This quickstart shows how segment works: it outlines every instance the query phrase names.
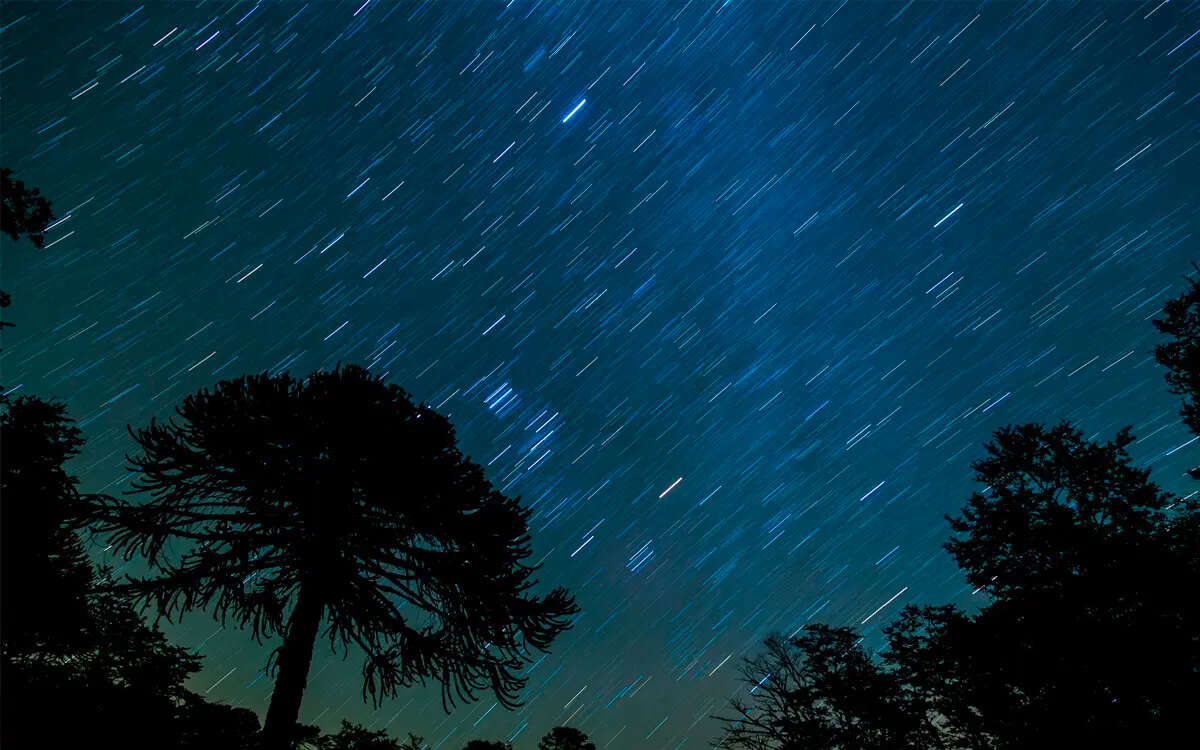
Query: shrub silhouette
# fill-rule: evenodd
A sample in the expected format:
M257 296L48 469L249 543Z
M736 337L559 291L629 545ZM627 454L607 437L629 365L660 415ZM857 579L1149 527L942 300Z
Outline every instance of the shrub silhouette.
M538 750L596 750L596 746L590 740L586 734L573 727L560 726L554 728L541 739L538 746Z
M362 695L377 702L405 686L437 679L446 709L487 689L506 707L516 706L530 647L545 651L578 610L565 589L534 597L526 509L490 486L481 469L458 452L453 427L445 418L359 367L348 366L296 380L288 376L253 375L223 382L185 398L173 419L131 432L141 451L128 460L138 474L131 493L149 497L143 502L95 497L81 518L128 559L140 552L159 575L130 579L124 588L169 619L187 610L210 608L213 616L250 628L255 640L278 634L284 638L267 663L278 675L262 732L269 750L285 748L298 716L317 637L329 638L331 648L357 645L365 654Z
M342 719L340 730L336 733L319 737L314 746L316 750L405 750L410 747L414 750L420 750L420 740L410 735L408 745L402 746L397 740L390 738L385 731L372 731Z

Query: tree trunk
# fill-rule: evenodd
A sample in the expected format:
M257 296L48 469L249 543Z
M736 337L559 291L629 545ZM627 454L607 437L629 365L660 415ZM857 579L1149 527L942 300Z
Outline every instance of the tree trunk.
M312 584L307 582L301 585L278 659L276 681L262 733L262 750L292 750L292 738L296 728L303 695L306 685L316 639L324 610L324 603L319 593Z

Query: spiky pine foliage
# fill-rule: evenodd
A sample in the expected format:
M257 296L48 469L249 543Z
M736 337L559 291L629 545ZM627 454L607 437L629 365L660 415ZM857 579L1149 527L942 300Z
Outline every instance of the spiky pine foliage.
M288 376L247 375L186 397L174 418L132 432L141 452L129 458L137 500L97 498L83 520L127 558L140 553L158 575L128 580L130 592L168 618L198 608L250 630L256 641L280 633L284 638L269 660L279 671L264 731L270 746L294 726L319 630L334 650L354 644L365 653L363 695L377 703L401 687L436 679L446 708L490 690L504 706L516 706L530 647L545 651L578 610L568 592L559 588L542 597L534 596L526 509L490 486L481 468L457 450L454 428L445 418L359 367L347 366L298 380Z

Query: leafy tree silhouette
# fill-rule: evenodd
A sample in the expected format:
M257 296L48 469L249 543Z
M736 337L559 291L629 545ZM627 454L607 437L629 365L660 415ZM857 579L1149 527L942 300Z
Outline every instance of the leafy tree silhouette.
M970 635L971 619L954 606L909 606L904 608L896 621L884 629L888 645L881 654L884 665L901 684L906 704L914 715L924 716L928 723L924 746L931 748L986 750L995 746L994 738L985 731L976 706L986 701L974 696L973 691L978 689L980 680L972 679L978 666L971 662L972 652L965 639Z
M38 250L44 246L44 233L48 225L55 219L50 202L42 196L37 188L28 189L22 181L12 179L12 170L4 167L0 172L0 233L6 234L14 241L18 241L24 235ZM11 302L10 295L0 289L0 308L10 307ZM0 328L13 325L0 320Z
M1177 501L1149 480L1149 471L1133 466L1126 448L1134 441L1127 428L1103 445L1085 439L1079 431L1065 424L1052 428L1032 424L1001 429L987 447L988 457L975 463L976 479L990 490L975 494L950 526L960 535L946 546L972 583L994 597L957 641L959 660L969 666L969 691L986 729L1008 746L1052 742L1138 742L1168 738L1188 727L1200 687L1200 604L1183 591L1200 591L1200 536L1187 543L1178 537L1177 520L1194 529L1198 507L1194 501Z
M372 731L342 719L340 730L334 734L321 736L314 745L316 750L405 750L409 748L420 750L422 744L420 739L410 735L408 744L403 746L396 740L389 737L385 731Z
M2 731L4 747L30 746L34 743L64 746L84 739L87 731L115 730L120 720L142 713L146 739L166 736L165 722L173 710L169 700L187 674L198 668L185 652L167 647L160 634L145 627L130 608L96 592L94 572L77 537L63 526L79 499L76 480L63 465L81 450L83 439L62 405L26 396L0 404L0 440L4 453L0 483L0 591L3 626L0 632L0 674L4 675ZM70 723L53 720L51 706L79 705Z
M1163 334L1172 338L1169 342L1158 345L1155 350L1155 360L1167 370L1166 377L1171 392L1184 398L1181 413L1184 422L1193 433L1200 436L1200 267L1195 266L1198 276L1189 280L1189 289L1180 296L1169 301L1164 306L1162 318L1153 321L1154 326Z
M1134 466L1127 450L1135 441L1127 427L1109 442L1095 442L1067 423L1051 427L1030 423L999 429L972 468L984 491L973 493L958 517L947 519L955 535L945 546L971 583L991 600L973 616L952 607L908 606L884 632L888 645L875 663L858 647L853 630L818 626L810 640L767 639L765 655L747 661L744 676L753 687L751 705L738 699L717 747L749 749L884 747L977 748L1167 746L1192 733L1200 680L1200 598L1191 593L1200 591L1200 500L1174 497L1150 480L1150 471ZM1173 339L1156 350L1173 392L1184 397L1182 418L1200 436L1200 282L1192 279L1190 290L1167 304L1156 326ZM830 653L858 667L829 672ZM890 739L862 731L894 726ZM920 718L917 729L896 717Z
M596 750L595 744L591 742L588 736L580 730L572 727L559 726L554 728L541 739L538 746L538 750Z
M62 659L85 645L89 634L80 626L86 621L93 572L78 536L63 525L78 500L77 480L66 472L65 463L78 454L84 443L79 430L67 416L65 405L23 396L11 401L0 396L0 446L4 447L0 482L0 588L6 605L0 609L0 640L5 658L36 654L47 660Z
M512 745L505 742L480 740L476 739L469 742L464 746L463 750L512 750Z
M1120 431L1114 440L1101 445L1085 439L1077 429L1065 423L1052 428L1030 424L1001 428L984 448L989 456L974 463L975 479L987 490L973 493L959 518L947 518L954 532L966 537L953 539L945 545L972 585L984 589L998 599L1040 594L1062 595L1082 577L1119 575L1113 568L1115 557L1130 551L1164 523L1163 511L1171 497L1149 479L1149 471L1133 466L1127 448L1134 440L1128 427Z
M223 382L186 398L172 420L132 432L141 452L128 460L138 475L131 492L149 494L147 503L96 497L80 517L127 559L140 552L161 575L129 579L124 588L168 618L190 609L211 607L214 617L250 627L256 641L279 633L284 639L268 660L278 675L262 733L268 750L285 748L297 719L316 640L323 627L331 647L357 645L365 654L363 695L377 703L403 686L438 679L445 709L489 689L506 708L516 706L530 647L545 651L578 610L568 592L558 588L542 598L530 595L536 566L529 565L528 511L490 486L481 468L458 452L453 427L445 418L359 367L346 366L298 381L288 376L254 375Z
M172 747L188 750L215 747L240 748L258 730L258 720L251 712L208 703L183 687L187 677L199 669L199 659L185 649L169 646L161 632L146 625L127 601L106 588L107 569L93 570L79 540L67 525L82 499L64 464L79 453L84 441L61 404L23 396L14 400L0 398L0 440L4 453L0 477L0 668L0 744L7 748L40 747L80 747L94 743L97 736L121 736L123 745L133 749ZM62 720L63 706L70 707L69 721Z
M12 170L4 167L0 172L0 230L16 242L24 234L36 248L43 248L45 228L55 219L50 202L35 188L27 188L22 181L12 179Z
M422 737L409 733L407 739L401 743L400 750L425 750L429 747Z
M732 717L715 717L724 724L722 736L713 746L730 750L775 750L783 748L856 748L862 750L928 747L924 739L931 733L922 714L909 711L898 679L880 667L860 645L862 639L850 628L817 624L806 627L797 637L787 639L774 634L764 641L765 653L746 659L742 668L742 682L749 686L750 699L736 698L731 701Z
M260 723L257 715L250 709L230 706L211 702L194 693L188 693L180 704L177 722L179 741L177 747L181 750L211 750L216 747L225 750L253 750L257 745Z

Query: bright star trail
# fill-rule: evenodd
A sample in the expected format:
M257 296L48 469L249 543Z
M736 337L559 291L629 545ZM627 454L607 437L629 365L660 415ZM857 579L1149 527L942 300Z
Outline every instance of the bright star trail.
M527 508L541 589L567 585L584 609L573 629L529 664L525 708L507 712L489 696L444 715L436 687L407 689L376 711L361 702L361 660L317 647L300 720L334 729L343 718L457 750L471 738L512 739L520 750L568 719L604 748L707 748L740 666L770 632L793 634L810 621L859 627L870 644L905 604L978 601L943 550L946 522L973 490L969 467L994 429L1009 422L1074 420L1089 437L1134 425L1134 453L1169 490L1184 489L1183 469L1200 463L1151 354L1157 337L1150 322L1200 256L1200 5L1185 2L1099 3L514 2L510 3L4 3L0 23L4 166L52 199L58 220L41 251L4 241L4 289L13 295L3 342L3 384L17 392L65 399L90 443L75 468L87 492L126 490L127 427L165 417L186 394L244 372L295 372L359 362L450 416L465 451ZM198 613L165 632L206 659L193 689L264 714L273 683L260 674L268 649Z
M583 107L587 100L583 99L563 118L562 122L565 123L572 119L577 112Z

